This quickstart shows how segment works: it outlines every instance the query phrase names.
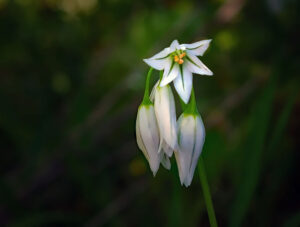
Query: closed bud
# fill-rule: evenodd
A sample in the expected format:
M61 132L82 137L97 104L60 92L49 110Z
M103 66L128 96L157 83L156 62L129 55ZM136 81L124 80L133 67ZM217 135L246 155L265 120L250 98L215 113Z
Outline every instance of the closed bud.
M137 115L136 124L136 132L137 142L139 147L142 151L149 163L151 171L152 171L154 176L155 176L159 168L160 162L162 157L158 152L160 141L159 135L159 131L155 115L154 108L153 104L146 105L142 104L139 108Z
M154 101L154 107L160 134L160 142L159 151L160 153L163 149L170 158L172 156L173 150L177 148L177 135L176 114L174 98L172 91L169 85L163 87L157 86L155 90Z
M205 138L205 129L201 118L199 114L191 114L183 113L178 120L177 126L178 128L178 148L175 152L175 156L177 163L181 184L184 184L187 188L191 184L195 170L199 157L201 153Z

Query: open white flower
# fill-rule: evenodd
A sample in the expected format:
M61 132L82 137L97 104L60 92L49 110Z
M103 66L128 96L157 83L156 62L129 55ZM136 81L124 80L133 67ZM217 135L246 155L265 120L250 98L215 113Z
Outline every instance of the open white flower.
M174 81L174 86L181 98L185 103L188 103L191 94L192 86L192 73L204 75L214 75L196 56L202 56L208 47L211 40L205 40L197 42L190 44L179 44L177 40L174 40L171 45L152 57L144 60L149 66L158 70L164 70L163 77L160 86L162 87Z
M198 162L199 157L201 153L205 138L205 129L200 115L192 114L187 114L183 113L178 120L178 147L179 147L178 151L175 151L175 156L177 163L181 184L184 184L187 188L191 184L196 166Z

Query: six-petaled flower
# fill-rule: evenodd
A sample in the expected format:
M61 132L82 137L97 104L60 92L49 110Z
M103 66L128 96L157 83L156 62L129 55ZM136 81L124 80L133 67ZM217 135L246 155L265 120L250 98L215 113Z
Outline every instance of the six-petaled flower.
M213 73L199 60L197 56L202 56L207 49L209 45L211 40L205 40L197 42L190 44L179 44L177 40L175 40L171 43L170 47L166 48L152 57L144 60L148 65L155 69L160 70L164 70L163 77L161 81L159 86L163 87L173 81L174 82L174 86L181 98L185 103L188 103L191 94L192 86L192 73L203 75L213 75Z

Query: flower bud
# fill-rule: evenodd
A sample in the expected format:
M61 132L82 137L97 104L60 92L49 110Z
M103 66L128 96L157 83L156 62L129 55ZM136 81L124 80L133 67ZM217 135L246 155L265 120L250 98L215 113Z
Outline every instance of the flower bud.
M154 176L155 176L159 168L160 163L161 159L161 155L158 152L160 141L159 135L159 131L155 115L154 108L153 104L146 105L142 104L138 110L136 122L136 132L137 142L140 149L141 149L149 163L151 171L152 171Z
M187 188L191 184L194 173L199 157L201 153L205 138L205 129L201 118L199 114L189 114L183 113L178 120L177 126L178 128L178 150L174 152L177 163L181 184L184 184Z
M167 151L166 153L170 158L173 152L177 147L177 135L176 114L174 98L172 91L169 85L163 87L157 86L155 90L154 107L160 134L160 141L159 152L162 150ZM167 145L171 148L166 150Z

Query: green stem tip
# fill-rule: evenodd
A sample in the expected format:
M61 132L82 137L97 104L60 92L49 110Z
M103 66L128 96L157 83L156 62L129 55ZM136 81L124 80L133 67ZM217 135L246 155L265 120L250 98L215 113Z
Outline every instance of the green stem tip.
M198 112L195 96L194 89L193 87L192 90L191 95L189 103L185 105L184 113L188 114L192 114L196 115L200 114Z
M143 99L142 104L147 105L152 104L152 103L149 97L149 92L150 80L153 69L154 68L150 68L147 75L145 89L144 95Z

